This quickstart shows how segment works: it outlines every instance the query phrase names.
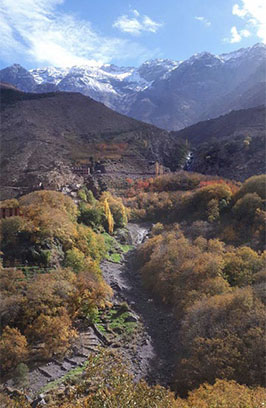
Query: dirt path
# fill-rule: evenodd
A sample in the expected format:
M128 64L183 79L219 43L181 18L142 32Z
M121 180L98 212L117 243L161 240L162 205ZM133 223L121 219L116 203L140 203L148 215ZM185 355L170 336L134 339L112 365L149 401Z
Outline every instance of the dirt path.
M173 340L177 338L177 324L171 312L160 304L156 304L142 285L140 277L134 266L137 246L143 242L147 236L148 232L148 227L135 224L129 224L128 227L132 242L135 248L127 254L123 263L119 265L109 262L104 262L102 265L103 276L114 292L114 297L118 302L125 301L130 305L130 307L142 322L144 327L143 340L137 350L138 364L135 364L135 373L136 379L144 378L150 383L156 383L167 386L170 386L173 381L174 367L173 357L176 353L177 343Z

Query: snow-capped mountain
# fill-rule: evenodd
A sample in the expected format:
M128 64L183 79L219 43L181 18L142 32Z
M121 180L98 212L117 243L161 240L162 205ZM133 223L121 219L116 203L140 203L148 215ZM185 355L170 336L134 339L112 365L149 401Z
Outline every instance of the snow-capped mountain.
M144 89L148 86L156 79L162 78L178 66L179 62L168 60L159 59L147 61L138 68L130 67L121 67L111 64L107 64L100 66L75 66L68 68L60 68L50 67L33 69L29 71L38 84L42 84L46 82L52 83L58 85L67 77L72 77L90 84L92 79L103 84L112 83L116 85L123 82L127 83L130 89L140 91Z
M60 68L50 67L33 69L29 71L35 81L40 87L47 83L56 85L58 90L63 91L67 91L80 92L98 101L102 102L107 106L120 112L126 113L128 104L124 101L149 87L154 80L164 76L179 64L169 60L156 60L154 61L148 61L138 68L130 67L119 67L111 64L107 64L100 66L76 66L68 68Z
M119 112L164 128L177 130L203 119L207 119L227 112L232 109L255 106L264 102L266 49L264 44L257 44L252 47L242 49L226 54L216 55L206 52L196 54L187 60L182 62L165 59L148 60L139 67L119 67L111 64L88 66L77 66L66 68L49 67L32 69L28 71L17 64L0 71L0 81L9 82L24 91L33 92L45 92L62 91L79 92L92 98Z
M46 83L55 84L60 91L69 91L80 92L98 101L102 102L109 107L123 113L127 113L127 105L126 100L149 87L154 80L165 77L171 71L178 66L178 62L160 59L146 62L138 68L130 67L119 67L112 64L107 64L100 66L76 66L68 68L58 68L52 67L33 69L29 71L38 85L41 85Z

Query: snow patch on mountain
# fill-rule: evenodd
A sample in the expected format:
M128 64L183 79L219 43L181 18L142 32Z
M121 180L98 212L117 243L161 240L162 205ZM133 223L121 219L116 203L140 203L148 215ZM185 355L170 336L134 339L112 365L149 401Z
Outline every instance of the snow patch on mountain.
M40 68L29 70L34 79L37 83L37 84L50 83L57 85L68 73L68 69L53 67L46 67L44 68Z

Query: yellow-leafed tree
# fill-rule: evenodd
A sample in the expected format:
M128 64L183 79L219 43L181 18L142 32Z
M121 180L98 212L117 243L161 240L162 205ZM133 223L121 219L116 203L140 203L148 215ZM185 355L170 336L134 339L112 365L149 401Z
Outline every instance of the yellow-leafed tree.
M114 228L114 220L108 203L107 198L104 201L104 206L105 214L107 219L108 225L108 232L111 234L113 234Z

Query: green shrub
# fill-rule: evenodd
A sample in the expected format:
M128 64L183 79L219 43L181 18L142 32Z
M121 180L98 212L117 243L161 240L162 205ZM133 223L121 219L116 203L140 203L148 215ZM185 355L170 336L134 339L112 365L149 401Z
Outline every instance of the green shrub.
M85 260L85 256L83 252L76 248L72 248L66 252L65 266L68 267L69 267L75 271L76 273L81 271L84 267Z
M83 203L79 208L80 210L80 214L78 218L78 221L84 224L93 228L98 228L104 224L105 222L105 217L106 219L102 206L98 205L99 206L92 206L88 204L87 205Z

